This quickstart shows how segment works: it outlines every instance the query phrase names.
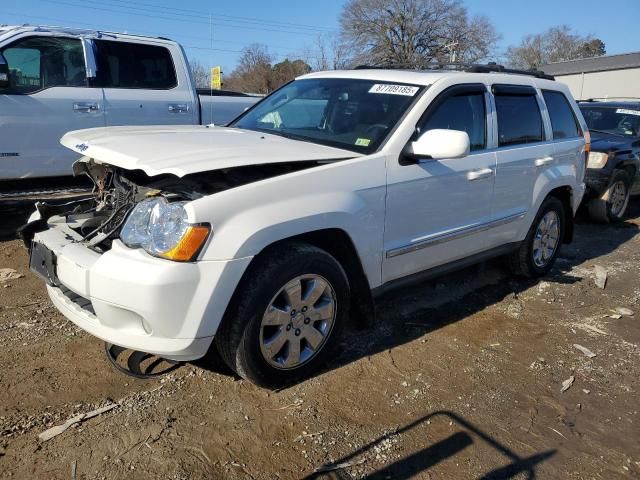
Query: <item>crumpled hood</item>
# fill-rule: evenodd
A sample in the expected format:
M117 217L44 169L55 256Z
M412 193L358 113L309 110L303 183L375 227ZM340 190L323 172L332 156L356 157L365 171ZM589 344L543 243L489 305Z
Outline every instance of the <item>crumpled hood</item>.
M110 127L71 131L62 137L61 144L98 163L108 164L129 170L140 169L150 176L162 174L173 174L180 177L195 173L244 166L305 161L333 161L362 156L356 152L286 138L275 135L233 128L198 126L142 126L138 127Z
M627 137L620 135L610 134L602 132L595 132L591 131L591 150L594 151L607 153L608 152L614 152L634 149L640 147L640 139L637 137Z

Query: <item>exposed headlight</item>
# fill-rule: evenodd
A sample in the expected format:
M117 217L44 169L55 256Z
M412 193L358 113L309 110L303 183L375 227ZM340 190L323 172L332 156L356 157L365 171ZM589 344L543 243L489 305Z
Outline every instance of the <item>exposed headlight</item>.
M120 235L121 240L129 247L140 247L152 255L176 261L188 261L193 260L200 250L209 235L209 227L205 225L192 225L187 222L187 216L184 206L186 202L179 202L169 203L163 196L142 201L136 205L125 223Z
M589 153L587 168L603 168L606 164L609 158L609 154L600 152L593 152L593 151Z

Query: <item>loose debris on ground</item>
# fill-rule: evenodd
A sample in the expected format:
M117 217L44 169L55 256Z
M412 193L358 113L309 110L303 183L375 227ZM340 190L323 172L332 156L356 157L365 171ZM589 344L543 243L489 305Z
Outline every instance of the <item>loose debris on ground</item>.
M378 304L381 323L373 330L349 330L340 353L320 376L278 392L265 391L234 377L216 362L185 366L160 379L140 381L117 373L104 358L102 343L65 320L51 305L41 281L29 272L25 250L17 240L0 242L0 265L13 277L0 285L0 478L155 479L236 479L363 478L377 472L381 477L442 479L497 478L510 468L531 468L537 478L640 478L640 320L637 313L640 308L640 205L635 205L630 219L620 225L578 224L575 243L562 249L557 266L548 277L537 283L513 279L497 261L387 295Z

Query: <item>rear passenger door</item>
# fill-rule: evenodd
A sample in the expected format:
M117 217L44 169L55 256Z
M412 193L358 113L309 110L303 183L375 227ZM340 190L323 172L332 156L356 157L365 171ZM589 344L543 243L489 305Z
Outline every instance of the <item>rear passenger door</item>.
M180 82L170 51L165 46L114 40L94 40L96 50L97 72L95 84L103 88L105 105L106 120L107 126L124 125L163 125L196 123L198 117L191 87L187 82Z
M492 247L516 241L526 215L532 207L535 183L540 172L553 166L555 159L553 145L547 138L542 113L541 102L536 89L530 86L495 84L492 89L495 106L498 137L497 166L493 207L493 220L497 226L490 230L489 241Z
M561 91L546 90L542 90L542 94L549 114L552 131L555 162L559 166L571 166L575 165L577 169L577 178L580 183L584 177L586 166L586 160L584 157L584 134L576 116L566 96Z

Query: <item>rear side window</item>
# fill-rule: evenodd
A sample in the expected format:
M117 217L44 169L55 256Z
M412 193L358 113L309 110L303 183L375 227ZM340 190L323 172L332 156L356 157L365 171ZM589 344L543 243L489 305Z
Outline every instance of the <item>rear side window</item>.
M498 123L499 147L539 142L543 141L544 137L544 132L541 114L535 95L522 95L496 94L495 99Z
M554 139L572 138L580 136L580 130L578 126L577 121L569 103L566 98L561 92L551 91L543 91L543 95L551 121Z
M28 37L19 40L7 47L2 52L8 64L10 87L2 92L8 94L28 94L52 87L86 87L86 80L84 58L81 42L77 39L54 37Z
M164 47L132 43L100 40L96 40L97 73L96 86L107 88L140 89L154 89L161 90L174 88L177 84L176 74L170 51Z
M472 151L486 148L486 117L484 93L472 93L452 96L443 101L426 119L419 127L421 133L433 129L447 129L465 131L469 135Z

